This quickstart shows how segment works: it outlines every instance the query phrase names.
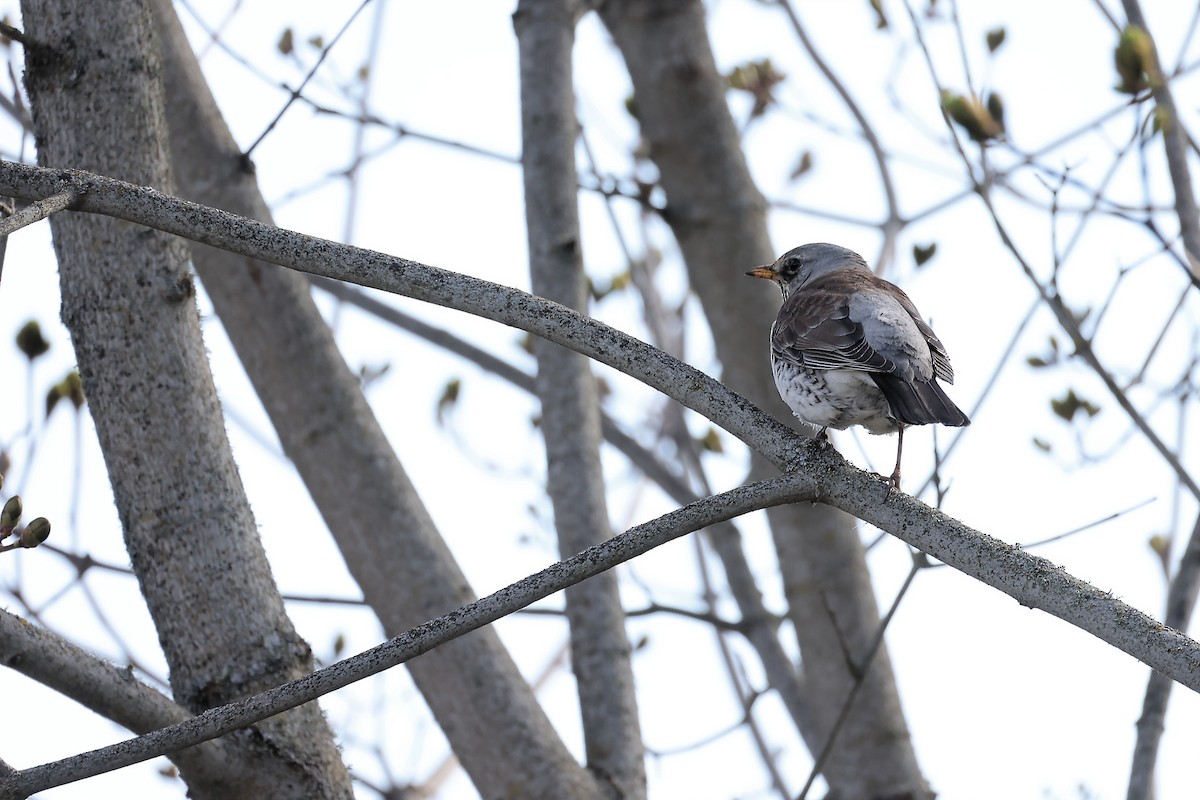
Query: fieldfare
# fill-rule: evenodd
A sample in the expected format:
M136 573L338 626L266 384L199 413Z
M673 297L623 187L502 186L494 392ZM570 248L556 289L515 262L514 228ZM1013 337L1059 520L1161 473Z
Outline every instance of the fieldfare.
M895 470L889 480L892 489L899 486L904 426L940 423L952 426L968 426L969 419L947 396L937 380L953 383L953 372L945 348L902 289L874 275L860 255L836 245L813 242L788 251L773 264L749 270L748 275L777 282L784 300L771 330L771 364L779 394L800 420L824 429L863 425L871 434L899 433Z

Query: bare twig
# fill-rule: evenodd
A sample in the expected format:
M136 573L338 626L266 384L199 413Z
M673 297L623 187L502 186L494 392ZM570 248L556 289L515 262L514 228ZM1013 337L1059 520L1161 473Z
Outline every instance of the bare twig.
M898 202L885 152L873 128L849 91L816 50L790 0L778 0L788 17L806 52L854 117L873 154L887 206L887 217L880 226L884 237L884 244L876 262L878 270L883 271L893 258L896 238L905 223L899 212Z
M975 419L986 402L1022 337L1039 306L1040 301L1035 300L1015 328L1004 351L998 360L976 401L971 408L969 417ZM970 428L955 429L949 444L940 454L939 461L945 462ZM914 496L921 496L934 483L936 472L929 475Z
M1060 325L1071 339L1077 353L1102 380L1114 398L1158 453L1174 471L1179 479L1195 497L1200 498L1200 487L1183 465L1177 454L1171 451L1153 429L1145 417L1133 404L1114 378L1099 360L1088 339L1084 336L1074 315L1057 292L1043 285L1001 221L993 203L989 185L985 182L975 180L975 190L984 203L1003 244L1011 253L1034 286L1042 300L1054 314ZM932 58L924 39L919 21L907 0L906 4L918 41L926 60L932 81L940 88ZM957 150L969 175L975 175L975 166L959 144ZM945 118L944 122L955 143L959 143L957 133L949 119Z
M397 139L408 138L442 146L508 164L520 164L520 158L509 154L475 145L458 140L435 135L416 130L397 122L386 120L374 114L363 111L356 113L349 113L320 103L306 96L297 98L319 114L339 117L356 125L366 125L379 127L395 132Z
M1070 337L1076 354L1083 359L1102 381L1113 397L1149 442L1171 468L1179 479L1195 497L1200 498L1200 487L1184 466L1178 455L1171 450L1152 428L1145 416L1137 409L1114 377L1100 361L1089 339L1085 337L1075 316L1057 292L1044 286L1038 279L1031 266L1025 259L999 218L988 191L981 187L980 195L988 210L1002 241L1018 262L1022 270L1034 285L1043 301L1054 314L1064 332Z
M1133 505L1058 534L1045 538L1026 543L1018 543L1018 546L1028 549L1041 546L1064 539L1108 522L1112 521L1155 502L1156 498L1151 497Z
M289 108L301 95L304 89L315 75L331 51L360 13L372 0L362 0L358 7L354 10L344 24L322 49L317 59L299 87L292 91L291 95L283 107L244 153L244 157L249 159L253 152L262 141L273 131Z
M0 220L0 236L6 236L70 207L78 197L77 193L70 191L64 191L41 200L35 201Z
M883 617L869 648L861 662L854 665L854 680L849 692L821 750L816 756L808 777L798 796L796 800L804 800L832 751L840 731L848 718L859 691L864 684L875 655L882 644L886 630L922 565L921 558L914 554L912 566L890 607Z
M30 42L23 31L5 22L0 22L0 34L15 41L19 42L24 45L28 46Z

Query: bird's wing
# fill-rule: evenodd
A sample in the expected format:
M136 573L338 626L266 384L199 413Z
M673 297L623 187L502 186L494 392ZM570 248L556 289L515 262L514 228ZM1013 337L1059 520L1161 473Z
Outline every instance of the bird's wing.
M915 306L904 292L899 287L889 284L895 291L895 297L912 319L928 345L935 377L952 385L954 381L954 372L949 360L948 354L943 344L930 327L922 318Z
M775 358L812 369L845 369L888 374L895 370L895 364L872 347L865 337L863 327L850 318L849 294L844 288L825 278L814 282L786 299L772 331L772 349Z

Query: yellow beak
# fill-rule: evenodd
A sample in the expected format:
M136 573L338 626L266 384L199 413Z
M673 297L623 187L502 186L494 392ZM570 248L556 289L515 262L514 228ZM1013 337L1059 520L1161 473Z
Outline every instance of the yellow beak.
M760 266L746 272L745 274L749 276L771 280L777 282L779 281L779 274L770 266Z

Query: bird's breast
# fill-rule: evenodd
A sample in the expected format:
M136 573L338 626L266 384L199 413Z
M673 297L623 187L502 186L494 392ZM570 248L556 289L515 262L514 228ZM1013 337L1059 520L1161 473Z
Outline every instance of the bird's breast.
M890 410L887 401L868 373L854 370L812 370L781 360L773 362L773 372L777 388L784 401L800 420L822 428L845 429L853 425L861 425L874 434L895 432L898 424L889 416Z

